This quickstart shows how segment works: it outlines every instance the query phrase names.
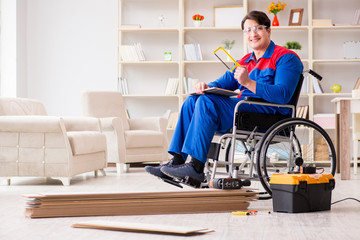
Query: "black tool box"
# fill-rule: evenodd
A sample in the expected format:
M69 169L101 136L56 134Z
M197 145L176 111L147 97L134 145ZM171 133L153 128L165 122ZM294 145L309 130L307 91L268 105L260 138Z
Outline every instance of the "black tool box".
M335 186L335 181L332 174L272 174L269 184L272 190L273 206L273 212L279 212L296 213L317 211L330 210L331 206L331 193Z

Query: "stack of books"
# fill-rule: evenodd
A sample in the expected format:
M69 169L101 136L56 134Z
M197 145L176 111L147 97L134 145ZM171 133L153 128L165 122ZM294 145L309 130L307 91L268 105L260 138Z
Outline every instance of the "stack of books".
M177 78L169 78L167 84L165 91L165 95L176 95L177 93L178 88L179 84L179 79Z
M194 92L195 86L196 84L200 82L199 79L195 79L190 77L185 77L183 78L184 88L184 93L186 94Z
M201 44L195 43L193 44L184 44L183 48L184 50L184 60L187 61L202 61L203 59L201 50L200 45Z
M126 78L119 77L118 87L118 91L119 90L121 94L125 95L129 94L127 80Z
M301 118L308 119L308 112L309 106L307 105L303 106L298 106L296 110L296 116L297 118Z
M132 45L123 45L119 46L119 53L121 61L126 62L135 62L144 61L146 60L145 57L142 47L140 43L136 43Z
M256 192L249 192L244 189L230 191L209 189L202 189L204 190L190 191L164 192L119 193L66 193L28 194L23 196L26 198L25 216L32 218L59 217L92 216L137 215L160 214L206 213L215 212L226 212L243 210L247 210L250 201L257 199Z

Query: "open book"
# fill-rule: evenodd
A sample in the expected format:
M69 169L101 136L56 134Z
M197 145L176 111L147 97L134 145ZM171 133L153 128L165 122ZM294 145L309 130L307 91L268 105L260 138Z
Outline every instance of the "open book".
M230 90L223 89L215 87L210 87L212 88L209 88L205 90L204 91L205 94L213 94L225 96L229 96L228 97L240 95L240 93L239 92L235 92ZM197 93L196 93L192 93L189 95L201 95Z

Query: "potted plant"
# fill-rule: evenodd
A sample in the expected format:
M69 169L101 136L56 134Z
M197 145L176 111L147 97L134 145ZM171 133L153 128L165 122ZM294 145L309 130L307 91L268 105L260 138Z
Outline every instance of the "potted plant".
M299 42L295 41L289 42L291 41L287 42L286 42L284 46L286 48L294 50L301 50L302 48L301 44Z
M203 16L199 14L195 14L195 16L194 14L192 18L193 20L194 26L196 27L200 27L203 20L204 20L204 16Z
M222 43L225 50L230 54L231 54L231 50L235 43L235 40L232 40L226 39L221 42ZM227 55L227 61L230 61L231 60Z
M290 42L286 42L284 46L285 48L290 49L297 53L297 55L300 55L300 50L302 49L302 45L299 42L295 41L288 41Z

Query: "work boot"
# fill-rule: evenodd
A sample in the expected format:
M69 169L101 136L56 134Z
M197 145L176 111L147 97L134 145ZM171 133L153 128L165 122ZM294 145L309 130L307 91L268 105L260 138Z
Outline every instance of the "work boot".
M178 179L183 179L187 176L195 180L202 182L204 181L205 177L204 173L198 173L195 169L192 163L191 162L178 166L174 167L168 166L164 166L160 169L162 173L167 175L170 177Z
M166 175L159 170L164 166L171 167L175 166L173 165L173 161L172 160L166 163L155 167L153 166L145 166L145 170L149 173L155 176L162 178L168 179L172 179L172 178Z
M178 166L184 164L184 162L185 162L180 154L174 153L173 158L167 163L160 165L156 167L150 166L146 166L145 169L147 172L153 175L161 178L170 179L172 180L172 178L166 175L159 170L164 166L171 167L173 167Z

